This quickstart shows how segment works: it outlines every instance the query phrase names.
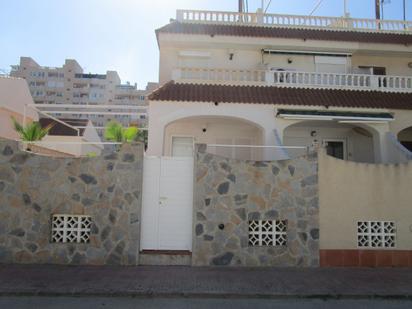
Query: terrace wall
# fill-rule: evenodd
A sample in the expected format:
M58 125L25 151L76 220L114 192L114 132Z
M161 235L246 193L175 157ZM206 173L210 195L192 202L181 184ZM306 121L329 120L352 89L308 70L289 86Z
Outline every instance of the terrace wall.
M292 160L270 161L245 161L229 159L207 153L204 146L198 146L195 159L194 208L194 221L192 264L198 266L207 266L211 265L224 266L319 266L319 221L317 159L316 155L303 156ZM249 223L255 220L287 220L287 244L283 246L263 245L251 245L249 239Z
M374 164L358 163L341 160L327 156L322 150L319 155L319 185L320 207L320 256L321 266L364 266L371 267L412 266L412 189L412 162L399 164ZM389 221L395 223L395 247L386 247L367 248L358 245L358 221Z
M0 263L44 263L67 264L88 264L92 265L111 264L136 265L138 261L140 230L141 194L143 159L143 144L123 145L119 151L93 158L55 158L19 151L17 142L0 139ZM92 221L90 240L88 243L61 243L51 242L51 218L52 214L89 215Z

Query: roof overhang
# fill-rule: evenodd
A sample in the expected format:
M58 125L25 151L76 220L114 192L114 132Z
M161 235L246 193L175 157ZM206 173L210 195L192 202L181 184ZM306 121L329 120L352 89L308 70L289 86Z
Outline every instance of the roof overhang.
M333 111L302 110L284 109L279 109L276 116L288 120L307 120L330 121L336 121L340 123L380 123L387 122L395 120L394 119L393 115L389 113L371 113L355 112Z

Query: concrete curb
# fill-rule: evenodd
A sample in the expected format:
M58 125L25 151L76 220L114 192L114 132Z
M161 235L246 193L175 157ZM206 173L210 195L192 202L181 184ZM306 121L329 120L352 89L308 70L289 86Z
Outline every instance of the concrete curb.
M0 291L0 297L18 297L22 296L27 297L31 296L42 297L121 297L144 298L203 298L226 299L241 299L245 298L252 299L309 299L332 300L338 300L342 299L349 300L380 300L407 300L412 302L412 295L386 294L388 295L366 294L264 294L266 293L258 294L216 293L203 292L205 293L191 293L183 292L167 293L148 291L144 292L126 291L115 291L111 292L105 291L78 292L80 291L70 292L38 291L26 291L4 292Z

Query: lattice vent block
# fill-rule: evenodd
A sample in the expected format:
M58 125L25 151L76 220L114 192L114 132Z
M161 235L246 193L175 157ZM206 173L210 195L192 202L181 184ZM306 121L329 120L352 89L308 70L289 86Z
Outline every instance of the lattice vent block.
M51 241L57 243L88 243L90 237L92 221L90 216L80 215L71 215L57 214L52 216Z
M249 246L286 246L287 242L287 220L254 220L249 222Z
M390 221L359 221L357 227L358 243L358 247L367 248L394 248L396 245L396 227L394 222Z

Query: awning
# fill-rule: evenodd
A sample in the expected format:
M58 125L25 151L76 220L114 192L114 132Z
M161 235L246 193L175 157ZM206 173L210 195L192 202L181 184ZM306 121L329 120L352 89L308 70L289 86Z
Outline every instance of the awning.
M290 120L312 120L333 121L337 121L341 123L372 122L386 122L394 120L393 114L387 113L350 112L340 111L328 111L306 110L278 109L277 117Z

